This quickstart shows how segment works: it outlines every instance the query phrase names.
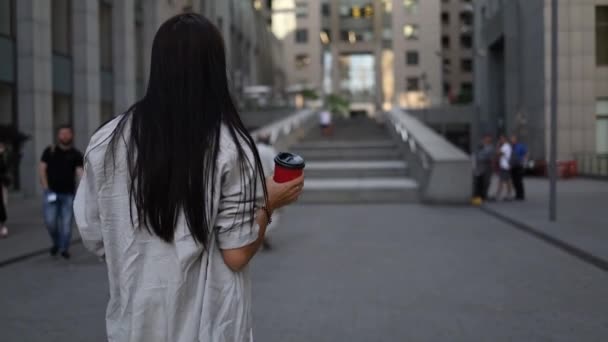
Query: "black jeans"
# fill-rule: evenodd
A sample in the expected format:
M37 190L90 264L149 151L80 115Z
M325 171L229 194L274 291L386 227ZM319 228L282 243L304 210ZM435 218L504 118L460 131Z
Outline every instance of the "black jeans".
M512 183L515 190L515 195L516 199L522 200L525 199L525 191L523 182L523 178L524 170L522 166L512 166L510 171Z
M7 220L7 213L5 204L4 191L4 185L3 187L0 183L0 223L5 223Z
M488 190L490 185L492 173L485 173L480 175L476 175L474 178L474 195L475 197L479 197L483 199L487 199Z

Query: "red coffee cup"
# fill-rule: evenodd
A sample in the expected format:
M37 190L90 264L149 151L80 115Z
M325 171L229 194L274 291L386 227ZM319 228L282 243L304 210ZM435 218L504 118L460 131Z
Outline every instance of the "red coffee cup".
M291 153L286 152L282 152L277 155L274 160L275 162L275 167L274 174L273 178L275 182L282 183L290 181L299 177L303 174L303 170L305 166L305 161L301 156Z

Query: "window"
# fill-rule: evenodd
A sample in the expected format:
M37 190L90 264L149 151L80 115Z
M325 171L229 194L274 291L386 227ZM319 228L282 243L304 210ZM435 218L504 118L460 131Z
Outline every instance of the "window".
M469 82L463 82L461 85L461 94L465 94L469 95L473 93L473 84Z
M418 38L419 33L419 29L418 25L414 24L406 24L408 25L404 25L403 30L404 37L408 40L417 40Z
M473 63L471 59L462 59L461 62L461 70L464 72L472 72L473 70Z
M596 64L599 66L608 66L608 6L597 6L596 9Z
M329 44L331 41L331 33L329 29L325 29L320 32L320 36L321 42L325 45Z
M391 27L385 27L384 29L383 27L382 36L383 40L387 41L391 41L392 39L393 32Z
M9 125L13 123L14 111L13 96L14 98L14 88L8 84L0 82L0 125Z
M472 36L469 34L464 34L466 35L461 35L461 46L468 49L472 48Z
M598 154L604 154L608 153L608 98L601 98L596 100L596 149Z
M331 7L329 2L328 1L324 1L321 5L321 11L323 16L325 17L329 17L331 13Z
M71 56L71 11L70 0L52 0L51 5L51 23L52 45L52 49L54 53L65 56Z
M460 14L460 18L462 25L467 26L471 26L473 23L473 16L471 12L470 12L465 11Z
M383 0L384 12L388 14L392 13L392 0Z
M53 102L53 128L55 132L60 126L65 125L72 125L72 104L71 97L69 96L55 94L52 96Z
M450 16L448 12L442 12L441 16L441 20L443 25L449 25L450 23Z
M296 43L307 43L308 41L308 30L306 29L297 29L295 33L295 39Z
M410 77L406 79L406 90L409 91L419 91L420 89L419 79L416 77Z
M411 66L418 65L419 63L419 53L416 51L407 51L406 54L406 64Z
M340 40L344 42L348 42L349 40L349 31L345 30L341 30L340 33Z
M306 18L308 15L308 5L306 2L300 1L296 3L296 9L295 7L296 17L299 18Z
M14 9L15 9L14 4L15 6L14 0L0 0L0 36L7 36L12 37L14 32L14 24L15 26L14 17L15 14Z
M100 65L102 70L111 72L113 63L112 24L112 6L105 1L101 0L99 3L99 40L100 46L99 50L100 54Z
M403 0L403 2L405 9L406 13L413 14L417 13L418 9L418 0Z
M444 83L443 86L443 95L446 96L446 97L451 95L451 85L448 83Z
M295 63L296 69L300 70L306 68L311 62L309 55L305 54L299 54L295 56Z
M450 43L450 37L446 35L445 35L443 36L442 37L442 47L445 49L449 49L451 44Z

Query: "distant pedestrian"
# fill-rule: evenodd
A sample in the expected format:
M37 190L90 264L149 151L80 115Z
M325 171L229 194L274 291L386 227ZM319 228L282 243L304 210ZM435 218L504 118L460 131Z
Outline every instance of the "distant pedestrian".
M327 137L332 135L332 115L330 111L326 109L324 109L320 111L319 116L319 120L321 132L323 136Z
M515 200L525 200L525 192L523 180L524 172L524 168L527 161L528 149L526 145L518 141L518 137L516 135L512 135L511 140L512 148L512 152L510 160L510 170L511 178L515 192Z
M5 144L0 142L0 238L6 238L9 233L8 229L6 225L7 217L7 211L6 207L7 203L7 186L9 185L8 176L8 161L6 148Z
M507 140L507 139L504 135L499 138L498 153L499 160L498 171L498 178L499 178L497 190L495 198L498 200L510 200L512 195L512 191L510 169L510 162L512 150L511 146ZM507 188L507 193L506 197L502 197L501 198L504 186Z
M475 156L475 168L474 175L475 179L474 182L475 186L474 197L486 200L489 186L490 186L492 174L492 163L496 154L491 135L485 135L482 140L482 142Z
M270 135L266 134L262 134L257 137L257 142L256 146L259 154L265 177L273 176L275 164L274 159L278 153L272 145ZM273 214L272 222L268 225L265 237L263 243L263 248L269 251L272 247L269 236L269 232L276 229L279 221L280 213L280 209L276 209Z
M58 139L57 143L46 148L42 156L40 164L40 179L44 194L44 219L51 238L52 244L50 253L53 257L59 253L66 259L70 259L69 246L70 248L73 211L72 210L77 181L83 174L83 156L80 151L73 147L73 129L69 126L62 126L58 131Z

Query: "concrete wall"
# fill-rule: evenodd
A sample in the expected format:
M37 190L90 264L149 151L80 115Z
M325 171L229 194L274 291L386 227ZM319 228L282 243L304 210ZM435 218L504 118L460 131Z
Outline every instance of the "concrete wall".
M386 114L389 130L395 139L401 142L399 146L406 157L411 176L417 181L422 201L429 203L449 203L464 204L470 200L472 187L472 164L468 155L467 155L431 129L409 114L398 109L394 109Z
M608 0L587 0L560 3L559 11L558 72L558 157L564 159L571 159L575 153L596 153L596 110L595 103L597 98L608 96L608 67L596 67L595 5L608 5ZM549 122L549 95L550 37L551 28L550 15L551 3L546 0L545 13L545 50L547 70L546 87L546 122ZM548 145L549 133L547 125L546 130L546 144Z

